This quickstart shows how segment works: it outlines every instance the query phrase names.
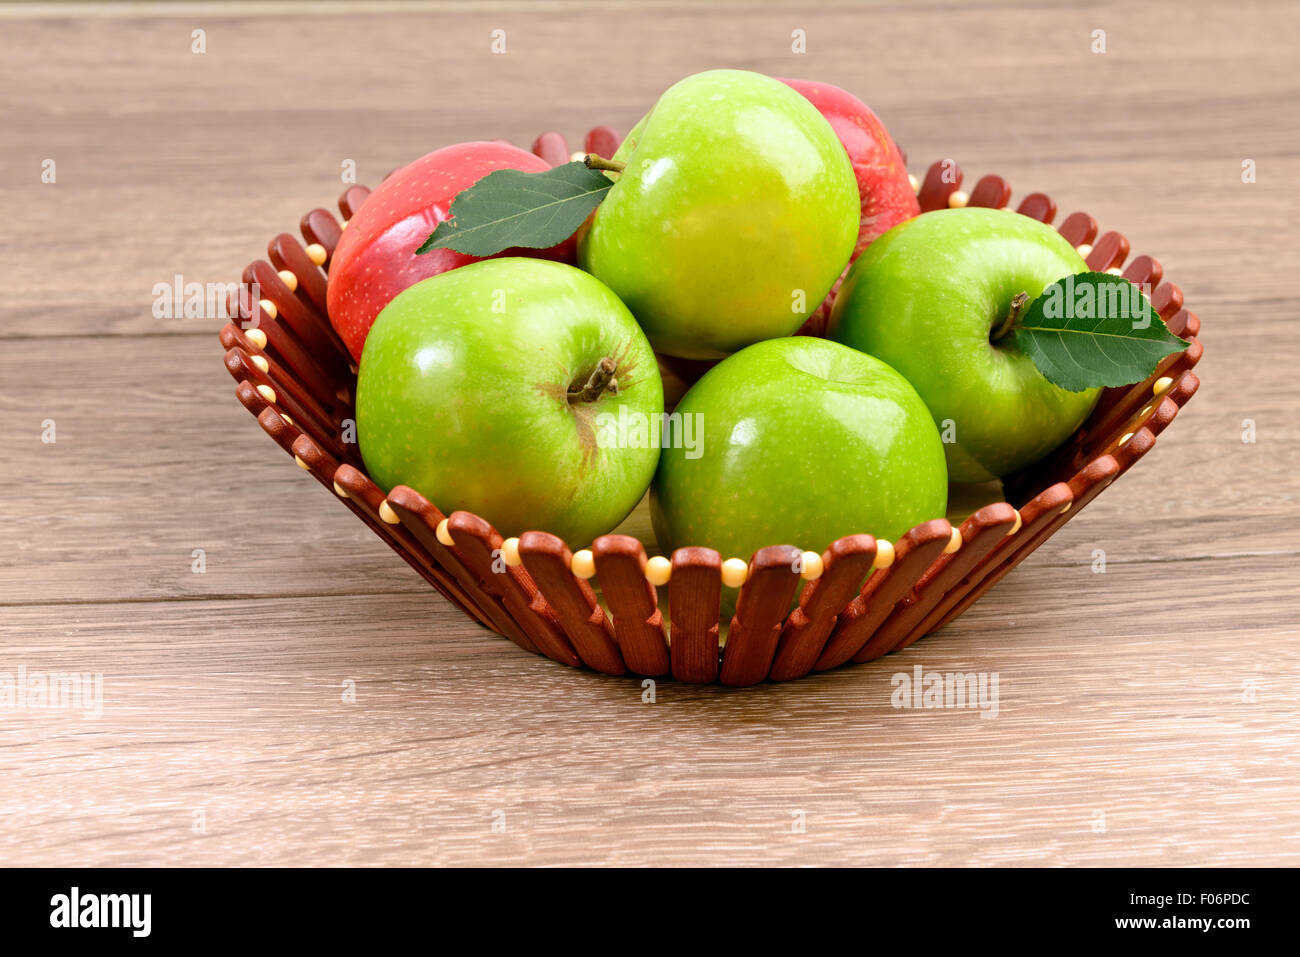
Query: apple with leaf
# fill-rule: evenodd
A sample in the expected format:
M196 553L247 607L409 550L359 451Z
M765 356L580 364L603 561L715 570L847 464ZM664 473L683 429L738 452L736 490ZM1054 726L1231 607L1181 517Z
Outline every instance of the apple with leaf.
M434 151L394 172L364 201L343 232L331 261L326 302L330 321L355 359L359 359L373 320L395 295L421 280L481 259L446 247L424 256L415 252L431 230L448 218L455 196L490 173L504 168L536 173L551 168L544 160L507 142L464 142ZM575 247L563 236L547 249L519 252L572 263ZM509 254L504 248L495 255Z

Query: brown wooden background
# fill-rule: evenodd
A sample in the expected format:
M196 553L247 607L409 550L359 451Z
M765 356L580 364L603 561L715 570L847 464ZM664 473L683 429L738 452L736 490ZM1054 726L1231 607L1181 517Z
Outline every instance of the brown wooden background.
M546 2L404 7L258 5L0 9L0 199L6 212L0 237L0 670L103 672L104 716L0 710L0 860L7 864L848 863L893 864L1256 864L1300 861L1300 636L1297 564L1296 223L1299 10L1292 4L1020 4L615 5ZM211 319L154 319L153 284L231 280L308 207L333 203L346 158L366 183L429 149L464 139L507 137L526 146L545 127L576 137L600 121L626 129L675 78L724 64L846 85L878 110L908 153L913 171L951 155L973 176L999 171L1022 193L1041 188L1160 258L1204 323L1203 389L1149 457L958 623L896 657L783 685L733 692L661 682L650 705L637 679L607 679L534 659L463 620L266 438L235 400ZM999 673L1001 714L891 709L892 674L923 668ZM490 53L492 30L506 30L506 55ZM807 54L791 53L792 30L806 30ZM193 29L206 30L206 54L191 53ZM1091 53L1094 29L1106 30L1107 53ZM54 159L57 182L41 183L43 160ZM1241 182L1245 159L1257 163L1257 183ZM192 573L193 550L204 549L206 573Z

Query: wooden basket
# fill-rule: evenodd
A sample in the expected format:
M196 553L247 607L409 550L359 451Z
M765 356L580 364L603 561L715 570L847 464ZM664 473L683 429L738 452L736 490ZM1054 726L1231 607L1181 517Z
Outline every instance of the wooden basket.
M779 544L761 549L744 566L704 547L688 547L649 562L639 539L606 534L575 556L557 536L537 530L506 542L484 518L463 511L447 515L408 486L383 492L367 475L352 436L355 368L326 317L326 273L342 227L328 210L314 209L299 224L307 246L285 232L270 241L268 259L250 263L228 305L233 319L219 334L238 398L273 439L427 580L448 602L526 650L574 667L737 686L790 678L895 652L956 618L1148 451L1200 384L1191 368L1200 360L1199 321L1153 257L1128 258L1130 242L1115 230L1101 234L1093 217L1076 211L1056 227L1084 255L1091 270L1111 270L1152 289L1152 303L1172 333L1191 340L1188 349L1169 355L1143 384L1108 390L1079 432L1047 459L1004 482L1007 501L981 507L955 530L944 517L921 523L892 545L863 534L840 538L819 556ZM960 191L962 172L949 160L932 165L918 190L922 212L953 205L1007 208L1012 189L1000 176L983 176L968 194ZM1022 198L1015 212L1051 224L1057 204L1042 192ZM570 159L562 137L552 133L539 138L532 150L554 164ZM741 587L729 628L719 632L719 606L723 582ZM338 200L343 219L349 219L370 190L353 185ZM603 127L589 133L587 150L611 156L610 131ZM667 584L667 616L661 611L658 587ZM801 577L810 580L790 612Z

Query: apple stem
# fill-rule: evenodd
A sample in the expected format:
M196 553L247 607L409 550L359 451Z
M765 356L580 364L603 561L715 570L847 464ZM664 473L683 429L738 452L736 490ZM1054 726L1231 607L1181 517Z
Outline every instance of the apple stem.
M624 171L626 167L626 163L604 158L594 154L587 154L584 159L584 164L591 169L618 172Z
M1013 297L1008 315L998 327L992 336L992 341L997 341L1009 334L1023 313L1029 301L1028 293L1023 291Z
M616 368L616 362L611 357L604 357L599 362L583 386L576 389L571 388L568 392L568 398L571 403L582 402L593 402L607 391L615 396L618 392L618 385L614 375Z

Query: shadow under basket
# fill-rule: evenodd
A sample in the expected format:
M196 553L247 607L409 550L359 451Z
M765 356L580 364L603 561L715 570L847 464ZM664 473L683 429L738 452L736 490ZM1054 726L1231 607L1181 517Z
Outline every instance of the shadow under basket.
M1172 333L1190 341L1190 347L1165 358L1146 382L1105 390L1093 414L1071 439L1047 459L1003 482L1007 501L983 506L955 529L943 518L921 523L893 544L862 534L838 539L819 556L780 544L762 548L745 565L698 546L649 560L639 539L606 534L575 556L557 536L535 530L507 543L485 519L463 511L448 516L410 487L398 486L386 494L367 476L355 442L343 440L353 430L355 373L349 355L327 320L326 275L342 226L328 210L315 208L300 220L304 243L284 232L269 243L268 259L250 263L229 302L231 321L219 334L238 398L271 437L449 601L473 619L535 654L608 674L669 675L685 682L740 686L792 678L897 651L955 619L1146 453L1200 384L1192 369L1202 355L1198 320L1152 256L1129 257L1130 242L1080 211L1063 218L1056 229L1082 252L1091 270L1117 272L1150 290L1153 305ZM999 208L1053 224L1057 204L1043 192L1027 195L1010 211L1011 187L998 175L983 176L969 193L961 192L962 172L949 161L932 165L918 191L922 211L965 205ZM721 639L719 612L723 584L740 587L734 616ZM554 164L568 160L567 146L546 133L533 150ZM349 219L370 191L353 185L338 200L343 219ZM589 134L588 150L597 152L611 134L604 127ZM668 589L665 617L657 592Z

